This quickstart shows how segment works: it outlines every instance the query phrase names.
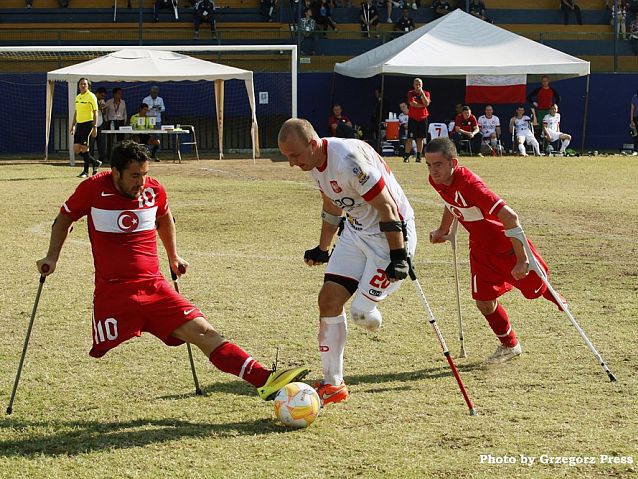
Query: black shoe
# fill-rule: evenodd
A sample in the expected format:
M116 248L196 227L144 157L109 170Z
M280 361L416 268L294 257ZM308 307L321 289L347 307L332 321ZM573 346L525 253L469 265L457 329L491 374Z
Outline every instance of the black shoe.
M421 157L417 157L416 159L416 163L421 163Z
M410 159L409 161L409 157L404 157L403 160L404 163L409 163Z
M157 157L152 157L153 161L157 162L161 162L161 160Z
M84 171L82 172L76 177L81 178L86 178L90 175L87 174L89 173Z

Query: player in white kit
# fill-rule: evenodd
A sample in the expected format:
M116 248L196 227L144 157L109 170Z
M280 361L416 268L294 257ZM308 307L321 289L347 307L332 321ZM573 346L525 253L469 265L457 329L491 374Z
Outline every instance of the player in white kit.
M517 145L519 151L522 156L528 156L525 149L524 143L526 142L532 145L535 156L540 156L540 144L534 136L532 125L533 126L538 124L535 111L532 107L532 118L525 114L525 108L520 104L516 109L516 115L510 119L509 130L513 135L513 143Z
M320 138L310 123L302 119L288 119L280 130L278 140L280 150L288 159L290 164L310 173L320 190L323 202L321 234L318 246L305 252L304 261L311 266L328 263L319 297L320 322L318 339L324 378L315 385L323 404L334 403L348 399L349 394L343 379L343 357L347 333L345 303L354 295L350 310L352 322L368 330L377 332L383 319L377 307L378 303L399 289L401 281L408 276L410 268L409 256L413 256L417 241L413 210L400 186L389 167L370 145L356 139ZM345 227L332 253L328 251L341 221L345 211Z
M571 135L560 132L560 123L561 117L556 104L553 104L550 108L549 112L543 119L543 134L550 144L560 139L561 141L560 153L564 154L567 147L571 140Z
M481 153L486 154L503 154L502 147L500 143L501 130L499 117L493 114L493 109L492 105L486 105L485 110L485 114L480 116L478 119L478 124L482 138Z

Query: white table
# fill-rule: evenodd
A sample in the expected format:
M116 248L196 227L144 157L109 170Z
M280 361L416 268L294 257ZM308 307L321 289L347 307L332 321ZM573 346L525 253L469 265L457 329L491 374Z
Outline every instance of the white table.
M126 130L112 130L101 130L102 135L103 134L137 135L175 135L175 152L179 163L181 163L180 141L179 139L180 135L190 135L192 130L180 129L165 130L157 129L133 129L132 131Z

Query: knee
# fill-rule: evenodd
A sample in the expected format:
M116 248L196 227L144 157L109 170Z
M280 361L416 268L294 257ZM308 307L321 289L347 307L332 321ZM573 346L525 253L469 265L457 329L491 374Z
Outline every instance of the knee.
M477 300L476 305L480 312L485 316L487 316L491 314L496 310L497 306L497 302L496 300L486 301L481 301Z
M336 316L340 315L343 311L344 302L342 302L339 298L335 298L334 296L324 289L323 288L319 294L318 300L318 304L320 312L320 316Z

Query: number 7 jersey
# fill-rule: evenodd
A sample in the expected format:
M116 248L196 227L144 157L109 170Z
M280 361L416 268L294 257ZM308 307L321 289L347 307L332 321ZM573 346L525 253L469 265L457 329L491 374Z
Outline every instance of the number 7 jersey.
M376 209L368 203L386 187L395 203L402 220L411 220L414 216L413 209L394 175L381 156L367 143L354 139L329 138L322 140L327 159L321 168L314 168L309 173L325 196L346 212L347 218L346 226L360 234L371 235L380 233L379 226L380 216Z
M88 228L94 260L96 285L105 282L118 282L156 278L161 276L157 252L156 219L165 215L169 209L165 190L157 180L147 176L142 194L134 200L119 193L114 184L111 172L103 172L81 182L74 193L62 206L60 211L74 222L86 215L88 219Z

